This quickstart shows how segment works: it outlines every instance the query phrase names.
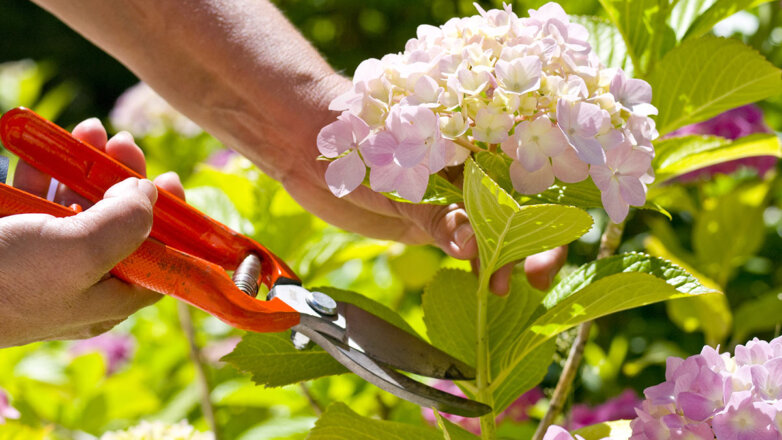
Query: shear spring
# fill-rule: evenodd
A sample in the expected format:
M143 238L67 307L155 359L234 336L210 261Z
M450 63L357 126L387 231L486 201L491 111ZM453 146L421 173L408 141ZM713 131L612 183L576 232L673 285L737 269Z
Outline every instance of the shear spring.
M254 254L249 254L239 265L234 272L232 276L232 280L239 290L252 297L256 297L258 293L259 285L258 281L261 270L261 261L259 257Z

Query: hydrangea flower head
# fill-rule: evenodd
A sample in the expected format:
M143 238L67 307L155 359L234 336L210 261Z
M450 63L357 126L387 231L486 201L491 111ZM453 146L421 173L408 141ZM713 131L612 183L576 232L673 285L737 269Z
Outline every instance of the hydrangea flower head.
M637 416L631 423L633 434L630 440L658 440L688 438L714 440L777 440L782 438L780 410L782 403L782 336L769 343L756 339L736 347L735 356L720 354L712 347L705 347L700 354L685 359L669 358L666 371L666 381L645 390L646 399L637 411Z
M142 421L140 424L123 431L107 432L100 437L100 440L214 440L214 435L209 432L202 432L198 431L184 421L174 424L169 424L162 422L152 422Z
M343 197L361 185L369 168L369 186L377 192L392 192L412 202L421 202L431 176L446 167L460 165L470 154L485 151L510 157L509 171L514 189L523 194L537 194L556 182L575 183L591 177L603 193L607 210L615 223L624 219L630 206L642 206L652 174L649 165L654 154L651 142L657 135L649 115L657 113L651 102L651 87L644 81L628 77L622 70L604 67L589 45L587 28L572 22L557 3L549 3L519 18L509 6L486 11L476 4L479 15L452 19L438 27L423 24L401 52L362 62L355 71L351 89L331 101L330 109L342 112L337 121L323 128L317 140L322 157L333 160L326 173L326 182L336 196Z

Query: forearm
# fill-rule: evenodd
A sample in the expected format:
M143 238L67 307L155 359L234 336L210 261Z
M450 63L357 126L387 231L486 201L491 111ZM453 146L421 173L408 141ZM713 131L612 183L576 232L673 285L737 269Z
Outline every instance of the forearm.
M178 109L229 146L238 150L275 178L280 179L292 166L302 166L301 160L313 160L316 155L315 140L318 130L334 116L327 110L328 101L345 88L344 79L339 78L315 50L282 15L275 7L264 0L124 0L119 2L100 0L34 0L39 4L123 63Z

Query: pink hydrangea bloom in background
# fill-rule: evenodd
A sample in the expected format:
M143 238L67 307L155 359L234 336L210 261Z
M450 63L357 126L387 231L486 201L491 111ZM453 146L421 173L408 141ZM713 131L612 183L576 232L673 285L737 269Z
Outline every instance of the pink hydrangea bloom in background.
M651 142L657 135L649 115L657 113L651 103L651 87L643 80L628 78L623 71L603 66L587 41L590 35L584 26L572 22L559 4L549 3L521 18L508 6L487 11L476 5L479 15L452 19L441 26L420 25L414 38L408 41L403 52L363 61L356 69L351 89L334 99L328 108L342 112L337 121L323 128L317 142L323 157L334 160L325 175L331 192L341 198L359 186L368 166L370 188L379 192L394 192L411 202L420 202L427 188L430 176L446 166L460 165L475 150L497 151L497 146L512 159L509 171L514 190L523 194L535 194L545 190L557 180L571 184L590 178L590 166L605 167L604 192L613 221L623 220L630 206L642 206L652 173L645 169L641 178L633 167L630 179L627 162L607 161L611 150L625 144L651 161L654 154ZM354 117L367 126L351 134L343 121ZM338 126L345 141L334 143Z
M130 360L133 351L134 343L132 336L125 334L121 334L112 332L108 332L95 337L75 342L69 349L70 354L74 356L78 356L86 353L95 352L101 353L106 361L107 371L110 374L117 371L120 367Z
M192 137L202 133L202 128L177 111L145 83L141 82L125 91L118 99L110 113L109 117L112 124L117 130L127 130L135 136L159 135L171 129L186 137Z
M10 405L10 401L8 395L4 389L0 388L0 424L5 423L6 419L17 419L20 417L20 413L16 409Z
M551 425L547 430L544 435L543 440L584 440L583 436L577 435L572 435L565 429L559 426L555 425Z
M704 347L701 353L685 359L668 358L666 370L666 381L645 390L646 399L637 411L637 418L630 423L633 433L631 440L659 440L684 438L716 440L779 440L782 436L782 424L779 417L782 406L782 336L768 343L757 339L736 347L735 356L725 353L721 354L711 347Z
M508 420L516 422L523 422L529 419L528 413L531 407L539 400L543 397L543 392L538 388L533 388L525 393L510 405L507 409L497 416L497 421ZM477 418L471 418L441 413L443 417L469 431L476 434L480 434L480 420ZM459 387L452 382L448 381L437 381L432 386L440 390L459 396L465 396ZM436 425L436 419L433 412L430 408L422 408L423 418L433 425Z
M635 408L640 406L642 402L633 390L627 389L620 395L594 407L584 404L577 404L572 407L568 420L568 429L575 430L597 423L625 419L633 419L636 415Z
M757 133L769 133L773 131L764 123L762 111L758 106L751 104L724 112L706 121L686 126L671 133L666 137L693 135L714 135L730 139L735 139ZM704 177L708 177L716 173L727 174L731 173L743 166L756 169L759 175L763 176L767 172L775 167L778 160L775 156L757 156L736 160L714 165L679 176L678 181L690 181Z

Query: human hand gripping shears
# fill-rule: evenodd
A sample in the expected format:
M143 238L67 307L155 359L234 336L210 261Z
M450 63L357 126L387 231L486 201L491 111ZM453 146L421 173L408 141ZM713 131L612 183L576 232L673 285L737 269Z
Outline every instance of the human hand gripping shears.
M260 244L214 220L167 192L159 189L150 236L137 250L110 271L113 275L125 281L177 298L203 310L237 328L257 332L278 332L293 329L292 343L301 348L309 339L317 344L348 369L378 387L419 405L458 415L476 417L492 411L489 406L440 391L402 374L398 370L429 377L452 380L468 380L474 378L474 369L413 335L350 303L336 301L324 294L303 288L299 279L283 261ZM109 187L129 177L142 177L99 150L75 138L68 132L27 109L18 108L5 113L0 120L0 138L6 148L34 167L52 176L92 202L99 201ZM0 216L28 213L44 213L59 217L75 215L77 211L24 192L5 184L0 184ZM261 282L270 289L267 300L255 299ZM227 271L234 271L232 278Z

